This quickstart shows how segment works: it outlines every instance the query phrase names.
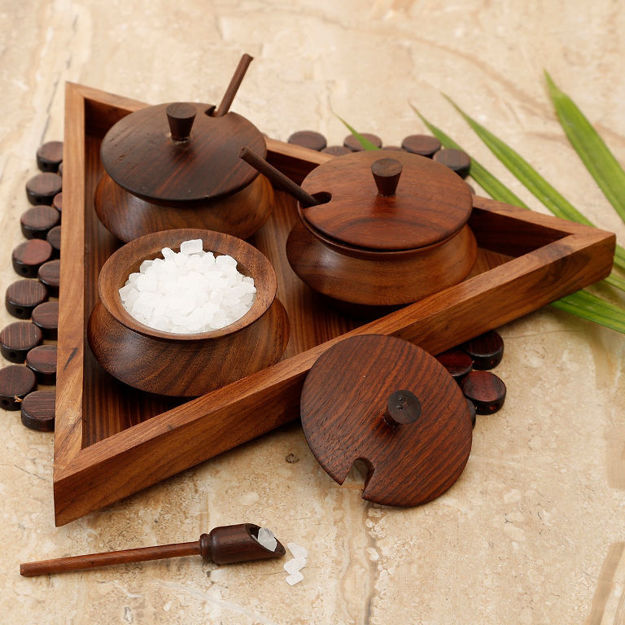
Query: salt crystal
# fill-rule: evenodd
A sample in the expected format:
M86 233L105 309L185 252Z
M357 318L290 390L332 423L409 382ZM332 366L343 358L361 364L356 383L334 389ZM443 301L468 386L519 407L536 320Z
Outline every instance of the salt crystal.
M286 580L288 584L292 586L293 585L303 580L303 574L299 572L290 575L286 577Z
M185 255L198 254L203 251L203 243L201 239L195 239L182 242L180 246L180 252Z
M165 259L169 258L174 257L176 253L170 248L166 247L161 250L161 253L164 258Z
M283 567L286 572L290 574L294 574L296 573L306 566L307 561L305 559L295 558L286 562Z
M139 270L140 273L145 273L149 267L153 264L153 260L144 260L141 264Z
M275 551L277 544L277 540L271 530L267 528L261 527L258 532L256 539L261 545L270 551Z
M302 559L307 560L308 552L306 548L290 541L287 546L290 551L295 559Z

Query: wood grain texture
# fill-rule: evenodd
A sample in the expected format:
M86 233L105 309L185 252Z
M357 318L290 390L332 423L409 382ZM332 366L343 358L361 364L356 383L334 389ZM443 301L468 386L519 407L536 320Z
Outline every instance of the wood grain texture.
M12 283L7 289L5 296L5 304L7 309L10 314L20 319L28 319L36 306L47 300L48 294L45 286L37 280L27 279L23 279Z
M30 203L34 205L39 205L41 204L48 205L52 204L54 196L60 192L62 187L62 179L58 174L54 173L46 172L34 176L27 181L25 189L27 198Z
M52 247L48 242L40 239L30 239L20 244L13 250L11 259L14 270L20 275L27 278L36 278L39 267L50 259L52 255Z
M464 469L471 449L472 433L471 419L465 398L455 381L437 360L415 345L390 336L362 335L347 339L324 352L307 375L301 394L300 410L302 425L307 441L316 459L335 481L342 484L356 460L365 460L370 471L362 495L367 500L386 505L413 506L431 501L453 485ZM390 426L384 417L389 398L395 391L409 391L417 397L421 414L411 423Z
M25 238L30 239L34 238L45 239L48 231L59 223L60 219L60 215L57 209L51 206L42 205L34 207L23 213L20 219L20 227Z
M99 142L109 126L141 103L70 83L67 88L65 136L65 191L67 195L62 240L63 253L73 248L75 240L89 241L89 256L80 245L62 259L61 307L54 482L56 524L62 524L119 499L297 418L300 392L306 374L317 358L342 337L363 333L391 334L415 343L435 354L537 309L547 303L606 276L611 268L615 241L613 234L476 197L470 223L481 248L472 274L465 281L363 326L330 311L325 316L317 298L292 272L279 248L296 217L294 204L279 197L273 217L253 239L277 269L280 296L288 309L293 333L283 361L182 405L131 392L101 370L84 344L85 319L76 323L76 310L88 315L96 300L92 289L100 266L119 244L96 220L90 199L101 171L98 155ZM334 157L268 139L269 161L300 182L309 170ZM316 301L313 311L304 307Z
M494 413L501 409L505 401L506 395L506 387L504 382L496 375L489 371L477 370L469 373L462 381L461 386L466 398L470 400L475 406L477 413L485 415Z
M3 357L11 362L20 363L24 362L27 354L29 350L41 343L43 337L41 329L33 323L29 321L18 321L10 324L2 329L0 333L0 351Z
M26 364L35 374L39 383L49 385L54 385L56 380L57 354L57 349L56 345L39 345L28 352L26 358Z
M0 369L0 405L4 410L15 411L20 409L22 399L36 388L36 381L35 374L29 369L20 365L10 365Z
M55 417L55 390L41 390L39 391L34 391L26 395L20 406L21 410L21 418L22 424L32 430L49 432L54 431Z

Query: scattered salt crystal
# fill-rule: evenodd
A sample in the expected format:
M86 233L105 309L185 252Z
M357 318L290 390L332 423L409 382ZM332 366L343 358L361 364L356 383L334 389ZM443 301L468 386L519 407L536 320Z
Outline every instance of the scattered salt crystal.
M303 580L303 574L299 572L297 572L293 574L286 577L286 582L291 586Z
M267 528L261 527L258 532L256 539L261 545L270 551L275 551L277 544L277 540L271 530Z
M293 557L292 559L285 563L283 567L289 575L285 578L288 584L292 585L299 582L303 579L303 574L299 571L306 566L308 553L306 548L290 541L287 546Z
M290 551L295 559L302 559L307 560L308 552L306 548L297 544L293 542L288 542L287 546Z
M286 572L290 574L294 574L296 573L306 566L307 561L305 559L295 558L286 562L283 567Z
M163 257L142 261L139 272L130 274L126 283L119 291L122 303L128 312L139 321L150 327L167 332L191 334L214 330L227 326L246 314L252 306L256 290L252 278L237 272L237 260L227 255L214 256L213 252L203 252L201 239L183 241L179 254L167 247L161 250Z

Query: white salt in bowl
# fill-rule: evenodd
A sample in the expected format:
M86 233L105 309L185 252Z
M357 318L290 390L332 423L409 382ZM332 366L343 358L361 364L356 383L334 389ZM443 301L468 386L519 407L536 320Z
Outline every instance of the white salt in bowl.
M124 383L141 390L162 395L190 397L206 393L271 365L279 360L288 342L288 318L282 305L276 298L277 283L274 270L267 258L255 248L241 239L225 234L206 230L180 229L147 234L126 244L109 257L101 269L98 280L99 301L92 311L88 326L89 344L98 361L107 372ZM177 253L182 242L201 238L204 251L214 252L215 256L226 254L237 260L237 271L254 279L256 293L251 308L240 318L223 328L200 333L184 334L161 331L150 327L135 319L123 306L119 292L131 273L138 272L142 261L162 258L161 250L167 246Z

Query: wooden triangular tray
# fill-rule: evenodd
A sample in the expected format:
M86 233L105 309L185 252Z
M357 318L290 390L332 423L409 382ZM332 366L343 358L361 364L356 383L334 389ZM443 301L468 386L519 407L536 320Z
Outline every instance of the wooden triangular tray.
M54 472L55 520L58 526L127 496L297 418L300 391L307 372L321 353L344 337L365 333L392 335L414 342L434 354L528 313L606 276L611 269L615 240L614 234L477 197L470 222L480 249L474 273L461 283L364 325L329 308L296 277L287 263L283 242L296 218L294 201L278 192L272 218L251 241L272 261L279 279L278 295L290 315L291 339L282 362L192 401L184 402L147 395L116 382L98 366L86 342L86 323L95 301L98 270L119 244L99 223L93 208L93 192L102 170L98 153L102 137L117 120L145 104L76 84L66 85L64 165L64 196ZM269 160L296 181L330 156L268 139Z

